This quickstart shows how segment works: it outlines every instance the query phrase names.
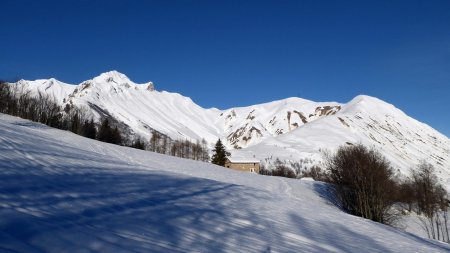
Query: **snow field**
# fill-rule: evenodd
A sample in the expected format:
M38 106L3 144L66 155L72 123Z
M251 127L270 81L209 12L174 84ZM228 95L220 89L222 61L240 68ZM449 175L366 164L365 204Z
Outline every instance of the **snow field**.
M450 247L442 243L421 238L396 229L346 214L330 203L327 185L319 182L262 176L257 174L237 172L216 166L98 142L69 133L6 115L0 115L0 218L0 252L7 252L449 252Z

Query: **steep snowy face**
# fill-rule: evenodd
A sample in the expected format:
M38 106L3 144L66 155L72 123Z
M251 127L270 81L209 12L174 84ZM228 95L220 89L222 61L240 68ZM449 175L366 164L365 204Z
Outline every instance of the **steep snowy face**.
M103 117L112 117L116 120L125 124L135 133L145 137L146 139L150 137L151 130L155 130L167 135L174 139L183 139L198 140L205 138L211 141L216 139L217 132L213 125L211 120L220 112L214 109L204 109L194 103L190 98L184 97L177 93L161 92L155 90L152 82L141 84L136 84L123 74L115 71L110 71L80 84L74 92L68 96L68 100L64 103L80 106L86 106L91 108L97 120Z
M52 99L59 103L63 103L63 99L65 98L74 91L76 87L72 85L59 81L53 78L49 79L43 79L32 81L21 80L17 82L17 89L30 90L31 94L36 96L43 95L48 95Z
M329 115L333 115L340 111L341 105L335 102L325 103L319 103L299 98L289 98L283 100L257 105L246 107L229 109L223 112L219 117L216 124L224 130L224 135L230 148L237 149L245 148L259 143L264 140L270 137L276 137L292 131L308 123Z
M216 109L205 109L197 105L189 98L176 93L162 92L156 91L152 82L138 84L132 81L125 75L116 71L110 71L76 85L70 85L62 83L54 79L31 81L20 81L21 85L32 90L37 90L51 94L65 108L75 106L87 108L97 122L103 117L110 117L128 127L132 134L142 135L145 139L150 138L152 129L158 131L174 139L182 139L199 140L203 138L210 142L217 140L218 131L214 125L214 120L221 112ZM52 89L46 88L50 83L54 84Z
M409 170L424 160L432 164L437 168L437 173L445 184L450 185L450 139L428 126L408 116L392 105L373 97L365 96L358 96L348 103L341 105L341 109L335 113L320 117L303 125L288 133L278 136L271 137L256 145L240 150L233 151L232 155L240 157L255 157L263 161L269 158L278 158L296 163L300 162L300 166L307 167L321 162L325 151L333 151L341 145L352 145L361 143L369 147L374 147L387 157L395 169L405 175L409 175Z
M417 164L423 161L429 162L436 165L440 170L436 171L442 174L444 169L450 174L450 140L445 136L428 126L408 116L400 110L391 105L376 98L365 96L358 96L349 103L343 111L341 118L348 122L349 128L354 131L360 141L361 139L367 145L374 145L380 150L396 165L401 169L411 167L409 164Z
M123 74L116 71L110 71L102 74L90 80L85 81L78 85L76 89L68 96L68 100L64 103L73 103L80 102L79 99L83 98L82 101L89 100L100 102L104 99L111 97L117 96L119 94L123 95L128 94L134 90L138 91L145 90L150 92L154 90L154 86L152 82L141 84L137 84L131 81L128 77Z
M254 157L269 163L277 158L293 163L303 168L321 163L324 150L334 151L339 146L360 143L370 147L376 147L390 160L394 167L407 175L409 169L424 160L436 166L438 174L450 184L450 140L430 127L409 117L394 106L376 98L365 96L358 96L346 104L334 102L315 102L299 98L292 98L246 107L232 108L225 110L205 109L197 105L189 98L176 93L155 90L153 83L149 82L141 84L134 83L127 76L116 71L110 71L76 85L69 85L53 79L46 80L26 81L22 80L18 84L34 92L46 93L54 97L65 107L77 106L86 107L97 121L104 117L112 118L128 128L130 133L140 135L146 139L150 138L152 129L176 139L205 140L212 145L220 137L235 157Z

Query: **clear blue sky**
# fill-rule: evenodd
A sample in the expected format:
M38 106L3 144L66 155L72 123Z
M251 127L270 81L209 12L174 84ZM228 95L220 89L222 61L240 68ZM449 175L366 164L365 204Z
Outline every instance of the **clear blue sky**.
M190 97L201 106L223 108L248 105L294 96L313 100L347 102L360 93L378 97L397 106L411 116L432 126L448 136L450 132L450 1L259 1L64 1L45 1L1 0L0 7L2 17L0 23L0 78L10 80L18 78L31 79L54 77L69 83L78 83L109 70L118 70L137 82L153 81L157 89L177 92Z

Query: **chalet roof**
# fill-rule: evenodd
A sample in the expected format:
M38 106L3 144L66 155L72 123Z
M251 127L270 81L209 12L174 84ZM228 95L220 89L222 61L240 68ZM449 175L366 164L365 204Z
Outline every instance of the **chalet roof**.
M232 163L260 163L260 161L256 159L252 158L238 158L232 157L234 158L228 157L227 156L227 160L228 160Z

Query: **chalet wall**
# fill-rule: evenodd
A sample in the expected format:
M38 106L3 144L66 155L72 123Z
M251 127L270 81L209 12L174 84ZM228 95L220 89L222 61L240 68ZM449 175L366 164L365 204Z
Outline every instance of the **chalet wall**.
M260 168L260 164L258 163L236 163L226 162L225 165L225 167L236 170L246 172L254 172L259 173Z

